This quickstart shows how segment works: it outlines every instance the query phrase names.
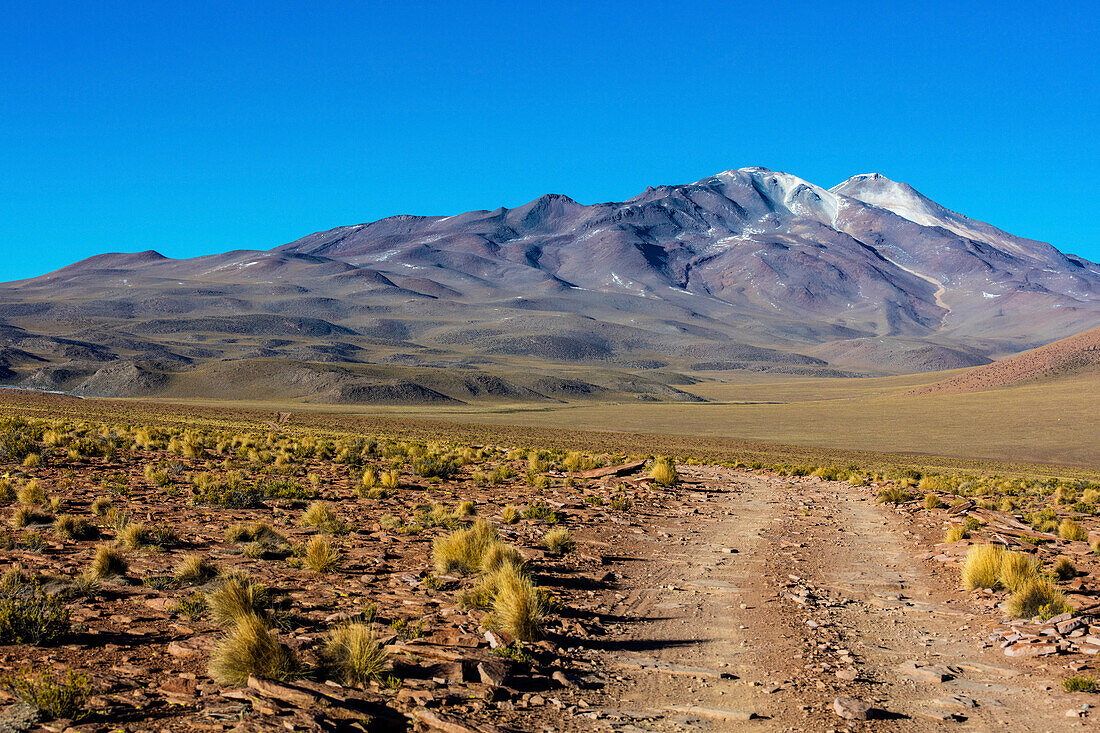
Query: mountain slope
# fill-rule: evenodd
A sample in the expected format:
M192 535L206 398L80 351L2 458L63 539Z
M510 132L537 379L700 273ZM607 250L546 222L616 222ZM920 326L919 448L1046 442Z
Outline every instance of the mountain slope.
M986 365L977 367L945 380L913 390L911 394L953 393L981 391L1006 387L1027 382L1043 381L1086 374L1100 374L1100 328L1096 328L1018 355Z
M153 252L100 255L30 280L1 284L0 379L61 389L109 389L116 376L86 382L108 362L151 363L150 373L199 368L212 360L272 359L333 364L373 364L498 372L518 369L558 376L580 364L589 370L631 370L653 388L691 368L826 373L852 368L870 372L902 372L981 364L1100 324L1100 266L948 211L907 186L874 174L856 176L829 190L784 173L745 167L688 184L650 188L628 201L584 205L562 195L545 195L523 206L439 217L399 216L313 234L269 251L239 251L175 261ZM133 389L156 391L189 380L146 378Z

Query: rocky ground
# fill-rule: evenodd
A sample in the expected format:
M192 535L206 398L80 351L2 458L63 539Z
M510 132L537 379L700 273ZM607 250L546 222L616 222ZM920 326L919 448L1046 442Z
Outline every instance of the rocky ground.
M718 466L682 466L679 486L657 486L638 462L571 474L547 465L543 482L522 479L528 461L502 450L443 481L404 473L399 488L366 499L358 485L361 470L327 459L304 459L284 470L316 497L265 501L261 506L237 509L195 504L184 476L233 469L234 459L216 460L212 449L187 458L158 449L136 449L105 457L77 458L44 447L41 465L4 467L15 486L37 481L63 512L95 520L100 537L65 540L44 523L11 530L3 560L57 589L83 571L98 544L117 542L117 531L91 511L93 499L106 496L133 520L172 531L164 547L127 551L128 571L87 594L66 593L72 631L56 645L0 645L2 672L79 670L89 678L88 716L81 720L35 718L12 694L0 718L0 730L403 730L475 731L755 729L1058 730L1090 727L1094 694L1063 692L1060 680L1075 673L1096 674L1094 618L1010 627L997 607L1004 594L959 591L957 565L966 543L941 544L943 529L973 507L925 509L915 501L894 507L874 502L879 487ZM201 553L225 571L242 570L272 589L276 636L301 658L305 677L281 682L254 677L243 685L219 685L208 675L208 660L226 632L186 602L215 585L186 587L172 581L172 570L184 553ZM535 581L554 596L543 639L523 644L495 630L482 609L465 609L458 596L471 580L432 570L431 541L476 518L487 518L532 564ZM368 620L390 654L390 673L364 686L342 686L325 674L317 650L332 627L352 618ZM331 534L342 560L333 572L315 573L296 564L297 549L319 532L299 521L313 498L328 500L345 526ZM1039 552L1074 555L1080 577L1068 584L1070 603L1080 609L1095 602L1097 563L1084 544L1051 539ZM287 553L256 556L225 537L228 526L265 520L286 537ZM473 500L476 514L448 519L452 526L431 526L426 510ZM571 552L553 555L541 543L551 526L567 526L578 546ZM475 471L511 465L519 476L493 484L473 480ZM142 471L147 464L169 466L180 484L160 487ZM544 507L511 525L503 521L505 506ZM986 510L984 533L1011 526L1009 516Z

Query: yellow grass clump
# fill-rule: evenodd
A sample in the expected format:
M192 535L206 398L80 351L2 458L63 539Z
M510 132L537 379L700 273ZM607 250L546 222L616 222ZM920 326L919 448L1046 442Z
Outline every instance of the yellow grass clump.
M454 532L450 534L436 539L433 543L432 553L435 569L440 574L458 573L469 574L476 572L480 569L483 556L490 546L499 541L499 536L492 524L484 520L477 520L472 527Z
M679 475L672 460L669 458L662 457L655 460L651 468L650 474L656 484L667 487L675 486L679 481Z
M966 590L989 588L996 588L999 582L1001 566L1005 551L1001 546L989 544L983 544L970 547L962 567L962 584Z
M259 615L247 614L238 619L230 632L214 650L209 663L209 673L216 682L223 685L244 686L250 675L280 681L290 679L298 675L299 665L293 653L273 636Z
M1076 541L1087 541L1088 537L1088 533L1085 528L1072 519L1066 518L1058 525L1058 533L1061 538L1065 540Z
M308 543L303 560L306 567L318 573L327 573L335 571L341 564L341 555L324 536L316 535Z
M380 679L387 668L388 655L369 626L362 623L351 623L339 626L331 631L323 649L322 656L328 667L337 675L338 681L346 685L363 685L373 679Z
M1022 587L1039 576L1040 562L1033 556L1026 553L1010 551L1002 555L998 578L1001 584L1010 591L1015 591Z
M1066 608L1064 594L1049 581L1039 578L1034 578L1023 585L1010 597L1006 604L1006 610L1013 618L1031 618L1040 614L1045 610L1050 611L1052 616L1063 612Z

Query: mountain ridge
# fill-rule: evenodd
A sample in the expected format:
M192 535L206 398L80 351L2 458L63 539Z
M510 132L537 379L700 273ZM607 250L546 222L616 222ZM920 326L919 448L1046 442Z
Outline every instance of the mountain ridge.
M643 380L657 373L686 373L699 364L757 371L778 368L835 373L895 373L981 364L1100 324L1100 265L965 217L880 174L857 174L828 190L790 174L753 167L727 170L688 184L651 187L626 201L582 204L563 194L545 194L521 206L438 216L400 215L314 233L269 250L242 250L175 260L153 251L100 254L35 278L0 284L0 320L9 328L0 355L9 382L34 379L72 387L94 375L98 361L64 360L61 337L114 361L165 360L194 367L212 359L270 358L323 363L380 364L507 371L519 366L557 375L577 365L609 370L632 370ZM43 356L50 366L30 362L12 349Z

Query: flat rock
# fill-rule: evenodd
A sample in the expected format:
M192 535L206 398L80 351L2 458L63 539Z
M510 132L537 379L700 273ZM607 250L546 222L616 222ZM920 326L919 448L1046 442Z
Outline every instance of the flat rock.
M849 720L870 720L875 709L869 704L851 697L838 696L834 700L833 705L833 709L836 714L842 718Z

